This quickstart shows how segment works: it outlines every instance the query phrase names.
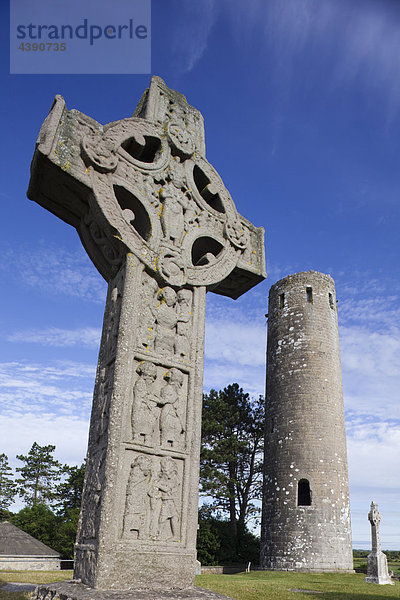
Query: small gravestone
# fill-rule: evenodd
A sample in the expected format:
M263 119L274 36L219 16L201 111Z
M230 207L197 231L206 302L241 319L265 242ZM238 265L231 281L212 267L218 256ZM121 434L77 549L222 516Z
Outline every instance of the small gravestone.
M378 510L378 505L372 501L368 518L371 524L372 546L372 551L367 558L367 575L365 579L366 582L379 584L383 585L388 584L393 584L388 573L387 560L386 555L381 550L380 535L379 528L381 516Z
M264 232L239 215L230 195L216 171L206 159L203 117L182 95L168 88L160 78L153 77L133 116L104 126L76 110L67 110L63 99L58 95L41 129L32 165L29 197L77 229L86 251L109 285L92 410L84 492L75 553L75 577L96 590L167 590L192 588L195 574L199 462L204 352L205 297L208 290L235 299L265 278Z

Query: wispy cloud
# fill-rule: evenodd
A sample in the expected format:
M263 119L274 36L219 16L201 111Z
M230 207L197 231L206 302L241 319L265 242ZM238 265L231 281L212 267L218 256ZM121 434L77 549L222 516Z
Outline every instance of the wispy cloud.
M399 34L400 12L398 3L375 0L365 0L361 3L353 0L287 0L269 0L254 0L250 3L244 3L239 0L224 0L224 14L229 16L236 41L240 46L252 44L260 56L264 55L272 66L268 76L274 76L276 85L281 81L288 95L294 83L299 81L296 66L304 51L308 51L310 59L308 65L309 70L316 68L312 56L318 57L318 66L322 63L329 72L325 89L352 85L356 80L358 86L368 91L372 104L378 95L391 117L400 109L400 84L398 76L400 65L400 38ZM302 85L307 85L308 79L303 70L301 77Z
M367 515L371 500L377 500L384 516L383 534L386 548L397 548L400 529L400 492L398 480L398 458L400 454L400 329L398 325L400 313L400 299L392 280L386 289L384 282L375 280L367 273L338 274L336 287L339 298L339 323L347 432L353 527L353 536L358 546L369 547L370 531ZM236 303L229 303L228 299L209 298L206 340L205 389L220 389L235 381L252 395L264 394L265 381L265 321L262 314L267 311L265 289L260 295L250 291L249 299L241 299ZM299 269L276 266L270 283Z
M41 445L51 444L56 446L55 456L60 462L70 464L80 464L86 455L89 420L69 415L58 416L51 413L39 415L27 410L23 415L3 415L0 420L0 429L1 451L7 454L13 467L22 465L16 458L17 454L26 454L35 441Z
M59 362L51 364L34 364L23 362L10 362L0 364L0 409L1 421L5 418L18 418L28 413L45 416L51 414L55 416L65 415L88 418L90 411L95 372L95 367L78 363L69 362L65 363Z
M258 323L246 322L239 323L230 321L208 321L206 329L206 354L208 359L232 363L236 365L249 366L263 366L265 363L265 329L260 328Z
M33 249L21 248L17 250L3 245L2 251L3 259L0 265L0 270L8 270L10 275L29 288L34 288L40 293L52 296L57 295L64 295L77 297L94 302L104 302L106 294L106 284L82 248L72 252L56 247L41 247L40 245Z
M7 341L12 342L19 342L43 344L49 346L60 347L83 346L93 348L97 348L99 345L101 330L97 328L86 328L74 330L61 329L57 328L49 328L42 330L30 330L14 332L7 337Z
M355 275L354 283L336 287L342 299L339 304L339 324L345 404L350 415L363 414L383 418L389 415L400 418L399 406L400 360L400 296L391 289L385 289L383 282L378 283L367 277L360 278Z
M198 2L175 2L177 8L174 11L174 20L173 25L175 33L173 40L173 50L175 57L176 65L179 71L186 73L190 72L195 66L201 58L207 47L210 35L218 13L216 0L202 0Z
M394 420L381 421L374 419L367 422L360 418L355 417L348 424L348 442L349 474L353 531L353 539L357 547L370 548L370 527L367 519L367 515L371 501L376 501L383 516L381 526L381 537L384 548L397 549L400 526L400 501L398 477L398 460L400 445L400 419Z

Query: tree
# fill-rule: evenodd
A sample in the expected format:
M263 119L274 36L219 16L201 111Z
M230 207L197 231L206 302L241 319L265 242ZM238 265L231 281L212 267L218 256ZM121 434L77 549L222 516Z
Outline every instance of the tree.
M57 519L52 510L40 502L35 505L27 506L14 515L10 520L13 524L48 546L57 551L57 533L58 529L57 524Z
M218 533L215 530L214 523L214 519L210 518L203 514L202 508L200 508L198 522L197 542L196 547L198 560L204 565L217 565L220 558L220 547L221 545Z
M245 528L243 530L239 530L236 536L233 533L229 521L218 519L210 515L206 507L199 508L199 526L197 544L197 555L200 562L204 565L246 563L250 561L253 565L259 564L260 542L259 538Z
M80 467L65 465L62 468L62 472L67 478L59 484L56 491L57 501L57 513L66 516L68 512L74 509L80 509L81 503L86 464L84 462Z
M254 501L262 499L262 460L264 429L264 404L262 396L252 400L235 382L221 391L212 390L203 396L203 412L200 481L200 491L203 496L211 497L211 501L208 505L212 514L228 516L233 536L238 540L238 531L242 536L246 531L246 523L259 515L260 510Z
M6 513L8 514L7 508L11 505L16 494L16 485L12 477L12 470L8 463L8 458L6 454L2 453L0 456L0 518L2 518L2 515Z
M56 483L60 478L61 474L60 470L61 464L53 458L53 453L55 449L54 445L40 446L35 441L27 456L17 454L17 458L26 464L22 467L17 467L16 471L21 473L21 477L15 482L18 484L18 495L24 499L28 506L35 507L39 504L51 504L56 496Z
M36 503L33 503L33 496L32 487L29 488L30 506L27 506L15 515L11 516L10 521L14 524L60 553L63 559L72 559L73 555L80 509L85 468L85 462L79 467L66 465L62 466L50 456L54 450L54 446L43 447L48 451L51 461L46 461L46 465L51 464L53 471L58 468L53 474L53 479L49 482L47 470L47 480L52 487L51 494L46 501L51 501L56 509L56 513L44 504L43 492L38 492ZM34 454L38 453L37 445L33 444ZM56 485L61 476L65 477L64 481ZM41 482L45 481L44 475Z

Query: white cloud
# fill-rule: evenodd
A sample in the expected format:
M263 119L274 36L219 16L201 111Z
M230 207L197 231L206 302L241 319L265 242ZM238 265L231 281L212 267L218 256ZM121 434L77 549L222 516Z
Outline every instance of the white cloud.
M260 395L264 395L265 389L265 366L254 367L248 366L243 366L237 363L220 362L210 361L206 360L204 374L204 389L208 392L211 388L216 389L221 389L235 382L254 398Z
M17 454L27 454L34 442L44 445L56 445L55 458L63 463L80 465L86 453L89 421L95 366L73 362L55 362L48 364L21 362L14 361L0 364L0 451L8 456L10 464L14 469L22 463L15 458ZM18 501L11 509L18 510L23 506Z
M31 364L19 362L0 363L0 411L1 419L23 417L27 411L33 414L44 416L48 414L61 415L70 415L71 417L88 418L90 410L95 372L95 367L71 362L45 365L41 364Z
M349 475L351 498L352 526L354 545L358 547L370 547L370 527L367 517L371 501L377 502L382 515L381 530L381 537L383 548L398 549L398 541L400 537L400 490L398 476L398 462L400 451L400 421L384 421L372 420L366 423L360 418L355 418L348 423L348 445Z
M4 258L0 265L0 269L9 271L11 276L15 277L28 288L34 288L43 294L52 296L59 295L77 297L90 301L104 303L106 295L106 283L97 271L87 255L82 248L71 252L61 248L47 245L41 248L40 245L33 249L18 248L18 250L3 247L2 253Z
M400 386L400 329L398 325L400 316L399 297L395 294L386 294L386 290L376 286L373 281L368 295L368 286L355 282L354 287L340 288L340 293L345 295L339 306L339 321L343 382L346 409L353 414L367 414L382 418L387 417L400 418L399 390Z
M225 320L213 321L207 321L206 328L206 355L208 360L212 360L244 366L259 366L265 364L265 328L260 327L258 323L248 322L238 322Z
M374 421L367 423L360 421L350 422L347 428L348 434L349 473L352 486L363 488L366 484L366 472L368 476L368 483L373 488L378 481L380 490L389 489L399 489L398 466L400 443L400 419L396 422L392 421Z
M34 442L44 445L52 444L56 446L55 458L61 462L73 465L81 463L86 454L89 420L70 416L58 416L52 413L38 415L28 410L23 414L12 416L1 416L0 425L1 451L7 455L12 466L21 466L21 462L16 459L16 454L27 454Z
M42 330L35 330L19 331L9 335L6 339L11 342L22 342L43 344L47 346L55 346L59 347L74 346L78 345L92 348L96 348L99 346L101 330L97 328L86 328L74 330L61 329L57 328L49 328Z
M265 318L249 319L247 314L235 307L228 308L226 298L223 302L213 301L213 318L206 321L205 361L204 386L208 391L210 388L221 389L234 382L238 383L247 392L252 396L263 395L265 390L265 353L266 349ZM253 312L250 308L248 312Z
M206 50L211 32L217 16L217 4L215 0L203 0L196 2L177 2L177 10L173 10L174 18L173 24L175 32L173 39L173 49L178 69L185 73L190 72L199 61Z
M399 13L395 3L363 0L362 7L359 2L344 0L270 0L253 0L249 3L244 3L239 0L224 0L224 14L229 16L236 41L239 46L252 45L259 54L266 56L273 69L268 75L274 77L276 86L281 82L285 97L290 93L293 82L298 76L297 59L306 48L318 58L318 64L323 63L329 71L326 89L353 85L354 81L362 88L367 89L371 104L378 96L387 109L389 116L393 116L400 108L400 85L398 75L400 60ZM302 76L302 84L307 85L309 78ZM311 59L308 70L316 68Z
M357 547L370 547L370 528L367 518L370 502L376 499L382 512L382 532L385 548L397 548L400 535L400 489L398 481L398 462L400 454L400 331L396 325L399 321L399 297L395 294L387 294L382 282L375 281L364 274L348 274L345 282L343 273L338 279L337 290L340 299L339 316L343 379L346 414L353 537ZM265 380L265 322L262 315L266 310L266 294L258 296L250 292L250 302L241 299L232 305L225 299L212 298L208 308L210 316L206 325L206 354L204 384L206 389L220 389L235 381L252 395L264 394ZM297 269L280 269L278 265L274 271L281 277Z

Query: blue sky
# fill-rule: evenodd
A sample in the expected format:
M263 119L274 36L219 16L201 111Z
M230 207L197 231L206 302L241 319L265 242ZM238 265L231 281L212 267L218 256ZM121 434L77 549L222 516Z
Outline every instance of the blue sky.
M400 448L399 213L400 171L400 2L392 0L199 0L152 0L152 73L162 76L170 87L177 89L205 116L207 157L221 175L240 213L266 230L267 280L236 301L208 294L205 387L220 388L236 380L250 394L264 393L265 367L265 317L269 287L286 274L312 269L333 275L338 296L354 545L368 547L370 534L367 516L371 500L378 502L382 515L382 542L384 547L400 549L400 501L399 464ZM1 106L2 124L0 200L2 205L0 347L0 452L5 452L14 466L16 453L26 453L34 441L55 444L59 461L79 464L84 457L106 286L85 253L75 231L25 197L36 136L57 92L63 95L69 108L76 108L103 123L130 116L149 81L149 75L9 75L7 5L1 3Z

